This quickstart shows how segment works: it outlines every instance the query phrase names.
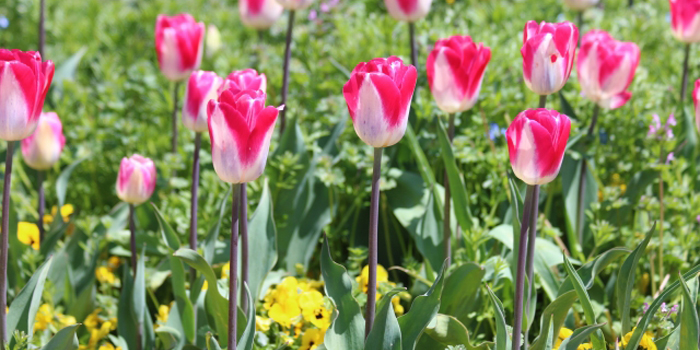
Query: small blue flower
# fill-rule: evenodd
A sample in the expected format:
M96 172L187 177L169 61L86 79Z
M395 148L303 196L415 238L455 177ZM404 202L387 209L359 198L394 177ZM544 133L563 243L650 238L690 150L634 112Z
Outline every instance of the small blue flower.
M495 140L496 138L500 137L505 134L506 129L504 128L500 128L498 124L494 122L490 124L489 134L488 135L491 140Z
M6 16L2 15L0 15L0 29L5 29L9 27L9 21Z

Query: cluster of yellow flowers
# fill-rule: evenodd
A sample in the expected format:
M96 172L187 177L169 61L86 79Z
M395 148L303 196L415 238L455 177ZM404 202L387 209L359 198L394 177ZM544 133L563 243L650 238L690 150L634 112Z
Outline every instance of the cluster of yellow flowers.
M90 335L90 337L87 345L80 345L79 350L92 350L96 349L98 344L110 333L116 329L117 325L117 318L105 318L100 315L102 309L97 308L83 321L83 324L87 329ZM104 341L98 350L120 350L120 347L115 347L110 343Z
M66 204L61 207L60 212L62 218L64 222L69 222L70 217L74 212L74 206L70 204ZM53 223L55 217L58 211L56 206L52 206L51 214L45 214L43 219L45 224L49 225L49 224Z
M63 328L77 323L75 317L69 315L65 315L61 313L57 313L51 305L47 304L44 304L40 306L38 311L36 315L34 329L36 331L42 331L47 329L51 326L53 326L55 330L59 330Z
M158 313L156 316L157 321L154 325L154 329L158 329L161 325L165 325L168 319L171 307L172 307L172 301L170 305L161 304L158 308Z
M377 265L377 289L379 290L382 285L383 284L393 288L393 287L397 287L395 283L388 280L388 273L386 269L381 265ZM369 270L367 265L362 270L360 275L355 278L360 287L363 293L367 293L368 288L369 276ZM395 314L398 316L403 315L404 311L404 307L401 305L399 296L392 297L392 302ZM381 300L382 294L378 292L376 295L376 301Z
M39 227L34 223L22 221L18 223L17 235L19 241L26 245L30 246L35 250L40 250L40 240ZM63 205L60 211L64 222L67 222L74 211L74 207L70 204ZM45 214L43 220L45 224L50 224L53 222L58 210L56 206L51 209L51 214Z
M107 265L100 266L96 268L95 273L97 280L101 283L105 284L113 285L117 282L117 278L114 274L114 271L119 267L121 263L121 259L115 256L111 256L107 261Z
M643 336L640 342L638 349L641 350L658 350L653 340L653 334L647 331ZM565 327L562 327L559 332L558 338L557 338L553 347L553 350L559 350L562 342L573 334L573 331ZM622 338L621 343L623 347L626 347L632 335L634 330L628 333ZM592 343L583 343L577 347L577 350L590 350L593 348Z

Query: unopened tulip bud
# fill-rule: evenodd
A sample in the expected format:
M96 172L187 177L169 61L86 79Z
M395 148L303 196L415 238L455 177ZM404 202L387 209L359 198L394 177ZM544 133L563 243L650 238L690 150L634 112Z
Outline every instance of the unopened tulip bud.
M124 202L134 205L138 205L148 200L153 193L156 183L156 170L153 161L138 154L135 154L128 158L126 157L122 159L118 175L117 186L117 196Z
M49 112L45 113L41 113L37 127L33 134L21 141L21 149L25 162L32 168L38 170L45 170L51 168L59 159L65 143L65 138L62 131L62 125L58 115L54 112Z
M429 13L432 1L433 0L384 0L385 4L390 15L397 20L408 22L414 22L423 18Z
M276 0L239 0L238 5L240 17L244 25L257 29L266 29L271 27L280 17L284 9L280 3Z
M155 44L157 56L160 68L166 78L172 81L181 81L187 79L193 70L197 70L201 62L204 40L204 35L205 27L203 22L197 22L190 14L181 14L173 16L158 15L155 30Z

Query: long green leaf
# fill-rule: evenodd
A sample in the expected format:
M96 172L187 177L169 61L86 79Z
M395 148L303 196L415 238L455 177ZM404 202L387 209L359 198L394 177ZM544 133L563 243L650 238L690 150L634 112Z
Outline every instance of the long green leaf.
M446 278L445 286L442 294L439 313L456 317L460 322L465 323L468 321L471 304L470 302L475 298L480 286L482 279L485 274L485 270L477 264L473 263L466 263L453 270Z
M620 268L616 285L618 314L622 315L622 334L627 334L631 329L630 308L635 279L636 270L638 263L646 248L655 230L656 222L653 227L648 231L644 239L628 257Z
M556 299L549 305L545 309L541 317L541 324L540 322L542 333L534 341L530 349L533 350L547 350L547 346L551 341L551 337L549 333L544 333L549 331L549 325L552 324L552 334L558 334L564 322L569 311L574 303L577 299L577 295L575 291L570 291L563 294Z
M64 169L59 176L56 182L56 191L58 203L58 208L61 208L65 204L65 200L66 194L68 187L68 183L71 175L75 168L87 158L82 158L75 161Z
M679 280L683 294L683 300L682 309L680 315L680 350L692 350L699 349L700 345L699 341L700 337L700 322L696 308L697 301L692 296L692 294L688 286L681 276ZM697 276L693 278L692 285L693 283L694 290L697 290Z
M376 318L365 344L365 350L401 350L402 346L402 338L401 329L397 319L393 308L392 299L395 295L405 290L400 288L395 288L384 295L377 306Z
M161 343L161 347L165 350L170 350L176 348L182 336L179 331L173 328L166 326L160 326L155 332L157 336Z
M630 251L624 248L612 248L598 256L593 260L580 267L576 272L580 277L586 289L592 288L596 276L611 263L625 255L630 253ZM562 283L558 291L557 296L574 289L570 279L565 279Z
M580 302L584 311L584 315L587 321L591 326L597 323L597 317L591 303L590 298L581 278L576 272L573 266L564 253L563 255L565 268L569 277L578 296ZM594 332L591 335L592 342L595 349L602 350L606 350L605 339Z
M256 319L255 306L254 302L247 284L243 283L244 292L246 293L248 303L247 307L248 313L246 319L245 328L243 332L240 336L237 343L238 349L247 350L252 350L254 345Z
M68 326L62 329L54 335L54 336L41 350L77 350L79 346L78 340L76 334L76 332L80 324L76 324L74 325Z
M450 187L454 208L455 216L463 230L469 230L472 226L472 216L469 207L468 196L465 185L459 173L453 151L442 123L438 120L439 129L437 133L446 170Z
M407 126L405 137L418 165L418 169L424 181L432 192L436 202L435 203L439 213L439 217L444 217L444 208L433 171L418 141L414 131L410 123ZM410 113L414 113L413 107Z
M496 326L496 350L505 350L510 349L511 345L511 339L508 333L507 326L505 319L505 312L503 306L501 302L488 285L486 285L487 290L492 302L494 306Z
M46 278L52 262L53 258L51 257L35 271L29 281L22 289L10 306L7 316L7 329L11 332L18 330L28 334L30 340L34 332L35 318L40 305ZM10 339L11 349L14 345L14 338Z
M583 327L575 330L572 335L564 340L561 344L559 348L561 350L577 350L579 345L583 343L590 336L599 329L603 327L606 324L595 324L589 326Z
M402 350L415 350L417 341L427 326L439 311L440 305L440 300L443 290L447 266L445 261L440 273L434 283L426 293L415 298L408 313L398 318L398 322L401 329L402 339Z
M488 350L490 344L486 343L475 346L471 344L470 336L466 327L457 319L449 315L437 314L436 316L426 329L424 334L421 338L419 349L439 349L434 345L427 347L424 338L428 338L433 340L442 346L451 345L456 346L461 345L465 346L467 350Z
M249 254L249 286L251 294L255 300L260 299L262 286L266 277L277 262L278 255L277 248L277 233L275 225L270 190L266 179L263 186L263 191L257 208L254 213L250 222L249 228L250 236L249 251L254 253Z

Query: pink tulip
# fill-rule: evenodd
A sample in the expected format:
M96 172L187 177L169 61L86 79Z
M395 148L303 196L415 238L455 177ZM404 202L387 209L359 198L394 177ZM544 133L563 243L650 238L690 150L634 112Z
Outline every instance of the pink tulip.
M238 5L240 17L244 25L257 29L265 29L270 28L281 15L284 8L275 0L239 0Z
M278 3L282 5L285 9L292 10L300 10L304 9L308 7L312 4L314 0L276 0Z
M398 21L414 22L423 18L427 15L430 10L432 0L384 0L385 4L390 15Z
M410 105L415 88L417 76L417 72L414 66L406 66L400 58L393 56L387 58L377 58L365 63L359 63L352 72L350 79L343 87L343 92L355 130L362 141L373 147L386 147L396 144L403 136L406 130Z
M693 93L693 100L695 109L695 113L696 125L699 132L700 132L700 104L700 79L698 79L695 83L695 87Z
M690 43L700 42L700 1L694 0L669 0L671 16L671 25L674 37L683 42Z
M578 39L578 28L570 22L556 23L550 23L542 22L538 24L534 21L529 21L526 25L524 31L524 41L521 51L523 59L523 70L525 83L532 91L540 95L548 95L558 92L564 85L570 76L573 65Z
M632 81L640 59L640 50L635 43L618 41L611 37L607 32L599 30L593 30L584 35L577 63L578 78L585 96L602 107L613 109L623 106L631 97L632 93L627 90Z
M21 141L21 149L25 162L32 168L38 170L45 170L50 168L58 161L65 144L65 138L62 131L62 125L58 115L54 112L41 112L37 126L33 134Z
M126 157L122 159L119 171L117 183L117 195L123 201L130 204L138 205L148 200L153 193L156 183L156 170L153 161L138 154L135 154L128 158Z
M0 139L8 141L17 141L27 137L33 133L37 125L43 106L45 98L52 81L54 73L54 66L52 61L42 62L40 54L36 52L26 52L15 50L0 49Z
M194 18L190 15L185 13L173 16L159 15L157 18L155 30L155 44L157 56L160 68L166 78L172 81L181 81L189 77L192 71L197 70L201 62L203 48L205 27L203 22L196 22Z
M183 124L188 128L196 132L205 132L208 130L207 115L207 108L209 101L218 98L217 91L224 81L216 73L205 71L194 71L191 75L187 84L182 112L182 116Z
M552 181L559 172L568 141L571 125L569 118L565 115L551 109L530 109L522 112L517 116L506 131L510 160L515 175L529 185L541 185Z
M428 80L432 94L441 110L447 113L453 113L465 111L472 108L477 100L486 67L491 57L490 47L486 47L481 43L475 44L469 36L454 36L450 38L437 41L427 60L427 72Z
M266 93L267 81L265 74L260 74L254 69L246 69L231 72L224 80L223 84L219 87L218 92L220 95L223 91L231 89L234 94L246 90L260 90L264 93Z
M208 122L212 151L212 161L216 172L223 181L235 184L251 182L261 176L265 168L271 139L279 111L276 107L265 107L266 94L260 90L246 90L238 92L234 87L222 92L217 100L210 101L208 107Z
M564 0L564 3L570 8L577 11L582 11L587 9L593 7L598 4L599 0Z

